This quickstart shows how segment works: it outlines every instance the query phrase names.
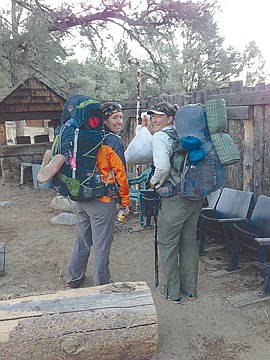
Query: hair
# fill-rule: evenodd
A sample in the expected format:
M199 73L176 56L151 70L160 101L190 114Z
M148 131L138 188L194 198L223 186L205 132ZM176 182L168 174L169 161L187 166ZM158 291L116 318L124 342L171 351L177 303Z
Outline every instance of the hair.
M177 113L178 108L179 110L179 105L177 104L172 104L172 105L174 108Z

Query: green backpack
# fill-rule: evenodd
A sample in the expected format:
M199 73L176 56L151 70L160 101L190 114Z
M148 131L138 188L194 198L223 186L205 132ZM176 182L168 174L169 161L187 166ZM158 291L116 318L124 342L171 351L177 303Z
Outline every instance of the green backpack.
M105 187L97 165L96 159L97 153L105 138L104 128L104 119L102 107L99 101L91 97L83 95L73 95L67 99L61 117L61 123L55 130L55 137L52 149L52 155L61 154L65 156L65 162L62 166L57 174L53 177L52 182L55 190L61 195L70 197L73 201L84 201L104 196L105 192Z

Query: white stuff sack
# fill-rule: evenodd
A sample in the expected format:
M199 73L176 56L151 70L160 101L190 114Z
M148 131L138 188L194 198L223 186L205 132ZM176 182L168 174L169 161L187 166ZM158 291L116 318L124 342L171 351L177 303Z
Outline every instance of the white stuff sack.
M147 164L153 162L152 136L147 128L140 125L138 125L136 129L136 134L135 136L128 146L124 154L126 160L128 164L134 165Z

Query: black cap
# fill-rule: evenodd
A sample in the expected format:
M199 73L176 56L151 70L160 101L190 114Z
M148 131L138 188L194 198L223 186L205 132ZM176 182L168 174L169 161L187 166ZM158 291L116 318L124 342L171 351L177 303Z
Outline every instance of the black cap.
M152 108L152 109L147 111L147 113L148 115L155 114L161 115L172 116L174 117L176 113L176 110L174 106L166 102L162 102L155 104Z

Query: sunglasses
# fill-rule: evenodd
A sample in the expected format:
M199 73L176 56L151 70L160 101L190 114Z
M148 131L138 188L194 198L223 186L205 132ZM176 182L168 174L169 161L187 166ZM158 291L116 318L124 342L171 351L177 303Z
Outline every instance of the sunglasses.
M155 105L153 106L153 110L154 110L166 113L170 112L170 110L166 107L162 105Z

